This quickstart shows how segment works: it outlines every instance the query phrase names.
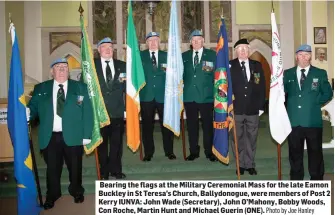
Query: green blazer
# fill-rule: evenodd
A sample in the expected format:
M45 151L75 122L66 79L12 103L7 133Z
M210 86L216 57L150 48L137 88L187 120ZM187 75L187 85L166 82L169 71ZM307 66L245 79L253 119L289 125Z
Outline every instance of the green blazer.
M162 51L158 51L158 58L157 69L154 69L152 65L151 56L148 49L147 50L141 51L141 57L145 76L146 84L140 92L140 100L145 102L149 102L154 100L159 103L164 103L165 88L166 74L167 54L166 52Z
M193 50L190 50L183 53L182 56L184 64L184 72L183 76L184 86L184 95L183 93L184 102L209 103L214 102L214 72L216 60L216 53L212 50L203 48L202 58L201 56L200 62L194 69L193 64Z
M125 99L126 81L120 81L119 77L121 73L126 73L126 63L122 61L114 59L113 61L115 74L112 81L108 84L107 84L103 75L103 71L101 62L101 58L94 59L97 75L99 82L102 94L106 108L110 118L124 118L125 104Z
M93 111L86 84L72 80L68 80L68 85L62 119L62 130L65 143L69 146L78 146L83 144L83 139L91 139L93 124ZM53 122L54 118L53 105L53 88L54 80L50 80L41 83L35 86L31 100L29 102L28 106L30 110L30 119L32 120L38 118L40 122L38 136L40 149L45 149L48 145L50 141L53 130ZM83 96L82 102L80 102L79 96Z
M292 127L300 126L305 127L322 127L323 123L322 122L321 106L327 103L332 98L333 94L330 84L327 77L327 73L325 70L310 66L306 79L303 85L303 90L300 90L296 71L297 67L292 68L284 71L284 88L287 95L287 110Z

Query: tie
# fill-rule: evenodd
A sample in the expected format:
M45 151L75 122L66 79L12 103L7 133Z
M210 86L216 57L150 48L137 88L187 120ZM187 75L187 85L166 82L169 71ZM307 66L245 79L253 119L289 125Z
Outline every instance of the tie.
M247 78L246 70L245 63L243 60L242 63L241 61L242 67L241 66L244 77L245 81L248 81Z
M301 74L300 83L301 91L303 88L303 84L306 78L306 76L304 72L307 71L305 69L301 69Z
M151 56L153 68L156 69L157 67L157 63L155 55L155 52L152 52L152 56Z
M194 67L196 67L199 62L199 60L198 51L195 52L194 63Z
M106 81L107 85L111 80L112 82L113 78L110 66L109 67L109 62L111 61L105 61L107 65L106 66Z
M57 115L60 117L62 117L62 115L64 107L65 101L65 97L64 93L63 84L59 84L59 88L60 87L57 93Z

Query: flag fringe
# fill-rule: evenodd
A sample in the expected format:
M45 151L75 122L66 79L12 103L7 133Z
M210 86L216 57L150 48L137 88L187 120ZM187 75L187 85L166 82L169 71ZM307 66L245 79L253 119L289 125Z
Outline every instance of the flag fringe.
M229 153L228 151L227 157L222 156L221 153L216 150L214 146L212 148L212 152L217 158L217 159L223 163L228 165L229 163Z

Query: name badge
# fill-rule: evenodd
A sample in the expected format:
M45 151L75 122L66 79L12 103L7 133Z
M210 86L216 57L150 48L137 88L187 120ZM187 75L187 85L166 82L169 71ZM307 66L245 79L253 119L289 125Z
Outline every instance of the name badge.
M119 78L119 80L118 78L119 82L124 82L126 79L126 73L120 73Z
M85 96L77 96L77 104L80 105L82 104L84 97Z
M166 72L167 66L167 64L161 64L161 71L162 69L165 73Z
M214 63L212 62L207 61L203 61L202 64L202 70L207 72L211 72L212 71L214 67Z
M254 73L254 82L255 84L259 84L260 80L260 73Z
M318 82L318 78L313 78L312 85L311 86L311 90L317 90L319 83Z

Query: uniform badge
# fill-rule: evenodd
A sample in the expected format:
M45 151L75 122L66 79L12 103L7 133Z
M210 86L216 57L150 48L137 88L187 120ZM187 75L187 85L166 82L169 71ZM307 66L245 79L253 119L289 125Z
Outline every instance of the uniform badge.
M166 72L167 66L167 64L161 64L161 71L162 69L165 73Z
M213 70L214 66L213 62L205 61L203 61L202 66L202 70L207 72L211 72Z
M120 73L119 78L118 77L119 82L124 82L126 79L126 73Z
M255 84L259 84L260 80L260 73L254 73L254 82Z
M77 96L77 104L80 105L82 104L84 97L85 96Z
M313 78L312 85L311 86L311 90L316 90L318 87L319 83L318 82L318 78Z

